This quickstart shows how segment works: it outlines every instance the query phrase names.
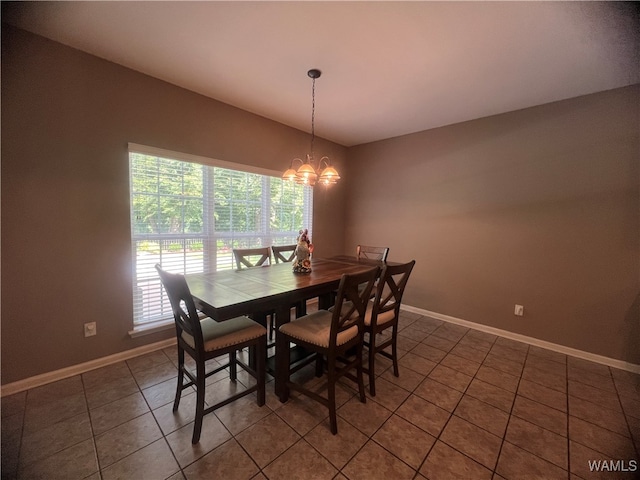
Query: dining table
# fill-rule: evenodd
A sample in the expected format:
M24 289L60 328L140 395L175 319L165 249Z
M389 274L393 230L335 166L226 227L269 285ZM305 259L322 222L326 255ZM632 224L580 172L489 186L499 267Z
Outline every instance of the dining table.
M337 290L343 274L354 274L382 266L382 262L342 255L329 258L311 258L311 273L293 273L292 263L283 263L245 269L186 274L185 277L196 306L202 313L219 322L243 315L253 315L268 311L275 312L276 330L281 325L291 320L291 309L296 303L318 297L318 309L325 309L331 306L333 292ZM275 392L279 393L284 382L280 371L275 366ZM276 365L289 361L289 352L276 350Z

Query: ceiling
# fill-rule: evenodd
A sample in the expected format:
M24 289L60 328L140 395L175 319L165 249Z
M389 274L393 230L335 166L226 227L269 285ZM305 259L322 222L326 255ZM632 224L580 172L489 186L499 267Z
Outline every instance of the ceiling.
M640 82L639 36L635 33L639 18L633 3L567 2L351 2L333 1L129 2L56 2L3 2L3 21L165 81L305 131L311 131L311 81L306 71L318 67L323 75L316 82L315 134L347 147Z

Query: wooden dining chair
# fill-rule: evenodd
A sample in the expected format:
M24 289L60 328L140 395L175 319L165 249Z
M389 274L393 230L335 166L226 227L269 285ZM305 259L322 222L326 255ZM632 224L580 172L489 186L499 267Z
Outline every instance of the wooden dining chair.
M366 259L379 261L386 262L388 255L389 251L389 247L379 247L371 246L357 245L356 250L356 257L358 260L362 259ZM335 300L337 295L337 291L333 291L331 294L331 303L335 305ZM375 290L375 284L374 285L374 292Z
M271 251L270 247L259 247L257 248L246 248L242 249L238 248L233 248L233 253L236 265L236 269L240 270L244 268L249 268L270 265L271 263Z
M271 247L273 254L276 263L285 263L292 262L295 256L296 244L291 244L293 245L275 246Z
M373 246L357 245L356 252L356 257L359 259L370 259L385 262L387 261L389 251L389 247L379 247Z
M364 320L367 304L373 284L380 271L377 267L358 274L344 274L340 281L335 308L331 311L319 310L280 326L276 335L277 355L280 360L277 367L283 381L283 385L279 394L281 402L287 401L290 390L295 390L322 404L329 409L330 427L332 433L337 435L337 426L335 392L337 380L344 376L356 382L358 386L360 401L366 403L363 378L362 355ZM328 381L326 398L290 380L291 373L314 361L321 366L325 358ZM283 356L281 352L286 351L290 343L302 346L313 354L291 368L287 354ZM365 289L357 288L364 283ZM351 373L355 368L356 376Z
M222 322L217 322L207 317L200 319L187 283L183 275L169 273L156 264L156 268L171 304L175 322L178 353L178 373L176 393L173 408L174 412L178 409L182 391L193 386L196 388L196 410L192 441L193 445L199 442L204 416L229 403L257 391L257 402L260 407L265 404L266 332L265 328L247 317L238 317ZM212 405L205 409L204 404L206 378L224 369L229 368L230 381L236 383L238 365L256 379L256 384ZM236 353L246 347L255 348L255 370L237 358ZM205 362L228 353L228 362L206 372ZM192 357L196 365L195 376L185 364L185 352ZM185 384L185 376L189 380Z
M387 261L389 251L389 247L379 247L373 246L357 245L356 250L356 256L358 260L363 259L374 260L383 262ZM375 292L377 282L375 282L372 297Z
M368 367L364 369L369 376L369 386L371 395L375 397L375 357L377 353L393 360L393 372L395 376L399 376L397 352L397 340L399 313L402 299L408 279L415 264L415 260L407 263L398 265L385 265L378 281L374 298L368 302L364 320L364 326L365 334L368 334L368 341L366 337L364 343L368 350ZM391 336L377 345L377 335L391 328ZM391 352L386 351L387 347L391 347Z

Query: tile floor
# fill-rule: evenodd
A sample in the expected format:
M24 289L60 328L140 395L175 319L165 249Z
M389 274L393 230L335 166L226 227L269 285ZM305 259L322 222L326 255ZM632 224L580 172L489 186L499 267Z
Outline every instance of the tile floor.
M399 379L391 374L388 360L378 361L377 396L361 404L349 382L339 388L338 436L330 435L326 410L305 397L294 396L284 405L273 394L273 382L267 385L267 405L258 408L252 395L206 416L200 442L196 447L191 445L194 394L184 395L178 413L171 413L176 371L176 348L165 349L2 399L2 478L37 479L313 479L542 479L638 478L638 464L640 441L640 379L637 375L403 311L399 341L401 352ZM210 380L209 401L236 388L224 374ZM589 470L589 461L616 461L605 465L618 471L595 473ZM298 372L299 380L313 384L321 381L309 369Z

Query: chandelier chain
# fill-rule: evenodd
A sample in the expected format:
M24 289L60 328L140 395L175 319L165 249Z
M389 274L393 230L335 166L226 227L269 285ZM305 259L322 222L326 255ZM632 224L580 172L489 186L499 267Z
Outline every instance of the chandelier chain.
M315 112L315 78L312 78L312 104L311 127L311 157L313 160L314 152L314 146L315 132L314 128Z

